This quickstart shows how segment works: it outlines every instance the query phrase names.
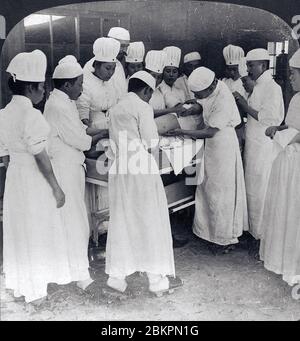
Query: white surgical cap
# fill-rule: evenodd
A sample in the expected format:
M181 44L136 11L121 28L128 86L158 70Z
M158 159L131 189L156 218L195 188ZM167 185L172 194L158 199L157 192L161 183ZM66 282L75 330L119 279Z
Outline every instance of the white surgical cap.
M70 79L75 78L83 74L83 71L79 63L78 63L76 58L72 55L68 55L66 56L60 60L54 71L52 78L55 79Z
M213 82L215 78L215 73L211 70L205 67L199 67L192 72L188 79L188 83L191 91L198 92L207 89Z

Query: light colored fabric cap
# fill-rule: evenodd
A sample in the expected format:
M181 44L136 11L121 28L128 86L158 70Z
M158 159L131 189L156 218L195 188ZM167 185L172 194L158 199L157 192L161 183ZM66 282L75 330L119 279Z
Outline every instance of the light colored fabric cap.
M160 74L163 73L163 69L164 69L167 56L165 52L162 50L151 50L146 54L145 63L145 68L149 70Z
M178 68L180 64L181 53L181 49L175 46L168 46L164 48L163 51L165 51L167 55L165 66L173 66Z
M223 55L227 66L228 65L238 65L240 61L245 55L245 54L242 48L238 46L232 45L230 44L223 49Z
M117 39L119 40L130 41L130 35L129 31L121 27L112 27L109 31L107 36L111 38Z
M47 60L46 56L41 50L35 50L31 52L23 52L16 55L10 62L6 70L7 72L11 74L14 80L26 81L31 82L45 82L45 76L47 65Z
M256 49L250 50L246 56L246 61L255 61L270 60L270 56L267 50L266 49L258 48Z
M147 72L145 71L139 71L135 73L128 79L139 79L141 80L154 90L155 90L156 82L155 78Z
M72 79L78 77L83 74L83 70L79 63L78 63L76 58L72 55L68 55L66 56L60 60L54 71L52 78L55 79Z
M95 56L95 60L97 61L106 62L116 62L116 58L119 52L120 48L120 42L113 38L101 37L96 40L93 45L93 52Z
M141 41L137 42L134 42L130 43L130 44L127 51L126 62L130 63L134 63L143 62L145 51L145 47L143 42Z
M193 61L201 60L201 56L199 52L191 52L187 54L184 57L183 63L187 63Z
M213 82L215 78L215 73L211 70L205 67L199 67L192 72L188 79L188 83L191 91L198 92L207 89Z

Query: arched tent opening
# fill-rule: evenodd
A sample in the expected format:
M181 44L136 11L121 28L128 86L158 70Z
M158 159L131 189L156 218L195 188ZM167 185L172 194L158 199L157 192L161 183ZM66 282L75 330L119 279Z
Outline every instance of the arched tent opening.
M2 76L1 106L5 105L10 97L6 85L7 76L5 70L9 61L13 56L22 51L30 51L38 47L46 53L48 61L48 79L60 58L67 54L72 54L76 56L82 65L92 57L92 45L94 40L100 36L106 35L111 26L122 26L130 30L132 41L143 40L147 49L160 49L168 45L175 45L181 48L183 54L192 50L197 50L201 53L203 64L213 69L219 77L223 77L224 63L222 52L223 47L230 43L241 46L247 52L253 48L260 47L267 48L269 43L270 54L276 54L276 48L271 48L277 45L277 54L281 52L282 46L285 47L285 52L292 53L298 48L298 41L293 38L291 27L282 19L267 11L252 7L221 2L180 0L159 2L154 0L140 0L136 1L126 0L122 1L101 1L68 5L49 8L33 14L20 21L10 32L3 46L1 62ZM290 96L287 93L286 97L288 102Z

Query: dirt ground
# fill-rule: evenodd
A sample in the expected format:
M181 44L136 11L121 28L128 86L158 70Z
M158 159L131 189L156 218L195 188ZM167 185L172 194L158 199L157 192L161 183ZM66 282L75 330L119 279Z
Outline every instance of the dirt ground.
M158 298L154 297L147 291L147 279L145 274L139 273L134 274L128 278L129 288L132 296L122 298L110 297L103 293L107 277L104 271L104 260L100 259L91 262L91 274L96 280L90 289L90 293L85 293L73 283L63 286L50 284L48 288L48 300L37 309L21 301L16 302L8 291L4 291L3 275L1 275L1 320L90 320L103 321L126 320L164 320L168 321L177 320L192 320L196 321L219 320L245 321L252 320L278 320L291 321L300 320L300 300L294 300L291 295L292 289L278 276L264 269L263 264L249 254L248 249L249 236L245 235L235 250L227 254L212 254L206 243L193 235L189 224L184 223L177 224L176 233L189 237L189 243L183 247L174 250L177 275L183 279L185 285L174 293Z

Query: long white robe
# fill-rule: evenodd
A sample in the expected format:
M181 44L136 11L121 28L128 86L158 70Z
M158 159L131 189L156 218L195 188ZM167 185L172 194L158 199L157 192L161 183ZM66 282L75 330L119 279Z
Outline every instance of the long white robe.
M164 79L159 85L158 87L163 95L164 97L165 104L167 108L171 108L178 104L183 103L185 102L185 98L184 91L175 87L175 84L171 87L165 83Z
M248 103L252 108L258 111L258 121L248 114L246 131L244 161L245 159L245 178L247 197L249 221L249 231L256 239L260 239L262 234L262 217L268 183L272 165L277 153L273 143L271 139L264 134L267 127L280 125L284 117L284 106L281 88L273 79L270 69L261 75L257 80L253 92L249 98Z
M163 275L174 275L175 273L171 231L166 196L161 178L158 172L158 168L153 157L145 148L142 142L143 139L149 146L152 140L158 141L158 135L152 108L133 93L128 93L119 103L110 110L110 137L115 145L115 157L116 173L113 166L110 171L109 180L110 218L106 250L106 273L114 277L126 276L138 271L146 272ZM129 171L123 174L122 169L118 167L125 158L123 166L129 167ZM154 173L149 174L147 166L152 162ZM126 144L130 145L134 144L140 152L136 153L134 148L126 148ZM122 138L122 134L127 134L127 138Z
M293 285L300 282L300 182L300 143L296 143L286 146L279 154L273 164L267 191L262 223L264 227L260 248L260 255L264 263L265 268L278 274L282 274L283 278L288 284ZM292 99L290 103L288 113L285 121L289 128L297 129L300 133L300 93L297 93ZM275 133L280 135L280 132Z
M62 242L67 245L67 257L65 260L69 268L70 281L79 281L89 279L90 277L88 269L89 265L88 258L89 226L87 212L84 200L85 180L84 162L85 158L83 152L90 149L91 145L91 137L86 134L86 127L81 121L74 101L71 101L65 93L57 89L54 89L45 105L44 115L51 128L48 150L53 166L54 172L62 189L66 196L65 204L60 211L63 223L64 231L64 239Z
M236 243L243 230L248 228L247 208L243 168L238 142L234 127L240 123L240 116L233 96L228 88L222 81L218 81L216 90L206 99L199 101L203 107L203 112L204 122L208 127L218 128L219 130L213 137L205 139L204 156L204 165L204 174L202 183L197 186L195 201L195 215L193 228L193 232L201 238L220 245L226 245Z
M66 256L66 246L64 242L62 225L60 219L59 211L56 207L56 202L50 186L39 169L33 155L40 153L46 146L50 128L40 111L34 109L30 100L23 96L13 96L11 101L0 113L0 156L9 155L10 161L6 176L3 213L3 245L4 253L3 262L5 276L6 288L14 290L14 296L24 295L27 303L47 295L47 283L54 282L60 284L65 284L69 282L68 269L65 262Z

